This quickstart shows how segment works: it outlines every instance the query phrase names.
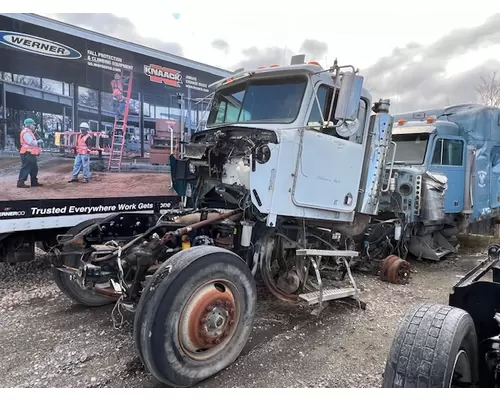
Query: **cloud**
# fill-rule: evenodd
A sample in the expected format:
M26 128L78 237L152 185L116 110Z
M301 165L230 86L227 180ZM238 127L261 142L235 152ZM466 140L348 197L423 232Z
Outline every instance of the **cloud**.
M229 43L226 41L222 39L214 39L211 44L212 48L217 49L215 50L226 51L226 53L229 49Z
M262 66L267 66L272 64L289 65L292 56L298 54L293 49L281 47L269 47L260 49L255 46L241 50L244 59L232 67L232 70L243 67L247 69L256 68ZM321 60L326 54L328 50L328 46L326 43L312 39L307 39L301 44L299 53L305 54L307 60Z
M110 13L56 13L49 16L64 22L117 38L131 42L136 43L175 55L182 56L183 52L182 46L177 43L165 42L159 39L141 36L137 31L132 21L128 18L120 17Z
M482 25L474 27L454 30L427 46L416 43L409 43L401 48L395 48L390 55L383 57L367 68L360 71L366 77L366 87L371 90L375 100L379 97L391 98L393 112L413 111L417 109L438 107L465 102L475 102L477 97L475 88L479 81L481 75L488 75L491 71L500 70L500 63L495 60L487 60L476 67L447 77L447 67L450 60L465 54L500 44L500 14L495 14L488 18Z
M500 61L489 59L467 70L450 76L446 70L450 61L469 53L473 53L500 44L500 14L493 14L479 26L457 29L452 31L428 45L411 42L402 47L398 47L386 56L382 57L366 68L360 68L360 72L365 78L365 86L371 91L374 101L381 97L391 99L391 110L398 113L420 109L439 107L466 102L477 102L476 88L481 76L487 76L493 71L500 71ZM289 64L291 56L296 54L294 50L281 47L273 47L263 48L251 47L242 50L242 60L232 67L233 70L240 67L251 68L273 64ZM306 60L316 60L322 64L328 50L328 44L312 39L306 39L299 48L299 53L306 53Z
M324 59L328 52L328 45L324 42L319 41L314 39L306 39L302 44L299 51L300 53L305 54L310 57L311 60L316 60L321 63L320 60Z

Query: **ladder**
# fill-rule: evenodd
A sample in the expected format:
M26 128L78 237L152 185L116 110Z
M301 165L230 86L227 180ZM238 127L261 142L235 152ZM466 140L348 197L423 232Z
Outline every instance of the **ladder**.
M124 119L119 119L118 115L115 115L114 124L112 134L112 140L108 164L108 171L121 171L121 167L125 143L127 128L127 124L129 113L130 103L132 91L132 87L133 71L130 71L129 78L123 84L123 91L126 92L126 98L122 101L125 101L125 108L122 117ZM122 73L121 79L123 79L123 71Z

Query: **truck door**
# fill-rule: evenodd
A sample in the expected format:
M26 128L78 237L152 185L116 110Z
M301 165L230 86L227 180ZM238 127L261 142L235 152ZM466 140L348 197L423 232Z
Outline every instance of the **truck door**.
M466 148L464 140L456 137L439 137L434 140L431 162L429 172L441 173L447 176L448 180L448 187L445 196L444 208L446 213L460 213L463 209L464 205L465 185L465 152Z
M301 138L300 150L292 194L292 200L297 206L343 212L351 212L355 209L363 163L364 150L362 143L362 133L364 129L368 107L366 101L362 100L359 113L359 125L356 132L347 140L336 135L336 128L322 128L320 108L327 119L334 88L322 84L317 91L318 102L314 101L310 111L307 126Z
M500 146L494 146L491 150L491 159L490 189L490 196L489 203L491 208L496 208L500 207ZM479 179L478 183L481 183L481 180ZM486 171L482 172L482 176L483 175Z

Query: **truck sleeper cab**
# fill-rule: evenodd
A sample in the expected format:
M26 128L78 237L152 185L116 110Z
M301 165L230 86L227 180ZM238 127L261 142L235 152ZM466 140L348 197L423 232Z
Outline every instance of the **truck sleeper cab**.
M393 132L393 140L396 150L390 154L390 160L394 155L394 163L392 173L394 192L382 200L381 209L386 212L399 207L405 218L405 222L416 229L417 234L412 237L409 249L416 256L437 260L455 250L457 242L456 234L466 229L468 225L485 219L492 220L499 210L500 200L500 189L498 182L500 167L500 138L499 109L495 108L475 105L461 105L439 110L430 110L394 116L396 123Z

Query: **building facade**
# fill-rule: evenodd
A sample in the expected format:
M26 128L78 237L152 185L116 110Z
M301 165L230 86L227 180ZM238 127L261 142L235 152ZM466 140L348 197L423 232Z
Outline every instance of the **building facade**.
M147 149L150 136L154 134L158 118L183 122L185 131L190 131L203 122L208 102L205 98L210 95L209 84L228 76L231 72L100 34L33 14L0 14L0 132L0 149L11 149L25 117L34 117L39 126L38 134L50 142L53 133L76 130L81 122L89 122L92 131L111 132L114 120L111 82L117 72L127 77L132 73L132 92L128 122L128 137L136 143L142 157Z

